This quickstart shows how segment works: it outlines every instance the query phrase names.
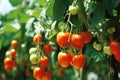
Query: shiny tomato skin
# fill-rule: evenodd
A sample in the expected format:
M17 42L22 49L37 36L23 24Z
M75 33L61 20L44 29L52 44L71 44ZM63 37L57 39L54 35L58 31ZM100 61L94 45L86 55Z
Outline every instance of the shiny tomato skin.
M11 42L11 46L14 48L16 48L18 45L18 41L16 40L12 40Z
M40 34L36 34L35 36L34 34L33 41L36 45L37 44L41 42L42 42L42 35Z
M8 72L12 69L11 65L4 65L4 69L7 73Z
M12 58L4 58L4 65L11 65L13 62Z
M79 34L72 34L70 38L70 41L72 45L75 49L79 49L83 48L84 44L84 40L82 36Z
M115 55L120 54L120 43L114 40L110 42L110 46L111 52Z
M44 53L47 54L52 52L53 50L50 44L44 44L42 48Z
M59 32L57 35L57 44L61 47L63 48L64 46L65 48L70 46L69 37L70 37L70 33L68 32Z
M61 66L65 68L69 66L71 62L71 54L68 52L59 52L58 57L58 61Z
M84 31L86 32L82 32L81 35L83 38L85 43L89 43L91 41L92 37L92 35L90 31Z
M33 71L33 74L34 78L38 80L42 79L44 74L44 70L39 67L35 67Z
M15 57L17 53L17 50L15 49L11 49L10 51L10 55L13 57Z
M85 61L86 63L86 59L84 55L82 54L76 54L72 56L72 60L71 63L74 68L79 69L83 67L84 67Z
M48 66L49 62L49 60L47 56L43 56L39 59L39 63L42 68L44 68Z

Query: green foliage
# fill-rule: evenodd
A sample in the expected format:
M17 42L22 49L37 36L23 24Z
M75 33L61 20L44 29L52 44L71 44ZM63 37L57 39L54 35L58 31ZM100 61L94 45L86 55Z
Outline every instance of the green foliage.
M29 71L33 69L35 65L31 65L29 60L29 56L28 52L31 47L38 47L38 44L37 46L33 43L33 39L32 39L35 34L42 34L43 38L43 41L39 46L43 45L45 43L50 43L55 51L50 54L47 55L50 59L50 65L48 69L51 69L52 73L53 73L52 78L52 80L77 80L75 75L76 71L74 71L72 66L71 66L66 69L63 68L59 66L59 70L54 69L56 68L54 67L58 65L57 58L58 53L62 50L64 51L68 50L67 48L63 49L58 47L56 40L56 36L58 32L63 31L68 31L72 34L73 33L77 33L77 34L88 30L92 32L93 36L93 38L90 43L86 44L82 50L82 52L85 55L86 59L86 63L83 70L83 79L81 80L87 80L87 74L90 72L94 72L99 76L99 80L103 80L107 77L108 78L109 77L108 72L109 74L108 70L110 66L109 61L110 63L109 58L107 54L104 54L103 50L99 51L95 50L93 47L93 42L97 42L102 44L102 46L106 45L108 46L110 42L111 38L115 40L116 40L120 41L120 38L118 34L120 34L120 0L34 0L30 4L30 0L9 0L12 5L16 7L17 8L13 10L7 14L4 15L0 14L0 23L1 21L0 28L0 59L2 63L5 56L6 51L11 49L10 42L14 39L18 40L19 41L19 45L17 49L18 51L18 55L14 59L19 63L17 68L9 73L5 72L3 62L0 66L1 71L0 72L0 80L1 80L1 75L3 75L2 77L7 79L5 80L7 80L11 78L12 80L21 78L27 80L34 80L32 72L29 76L25 76L25 71L29 69ZM68 9L70 5L78 5L79 9L79 11L77 15L70 15ZM113 26L115 30L112 34L107 33L108 29L113 28ZM64 76L59 76L59 71L62 70L66 73L65 74ZM27 66L23 66L23 62L27 62ZM24 49L21 46L21 44L25 44ZM77 71L78 74L80 72L78 71Z

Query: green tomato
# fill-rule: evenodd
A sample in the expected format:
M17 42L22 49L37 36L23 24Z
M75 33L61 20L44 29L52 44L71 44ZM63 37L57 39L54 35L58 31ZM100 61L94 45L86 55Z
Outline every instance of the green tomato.
M108 28L107 31L110 35L111 34L115 32L116 31L115 27L110 27L112 28Z
M33 64L37 64L38 62L38 58L37 54L31 54L30 57L30 62Z
M109 55L112 55L112 53L109 46L104 46L103 48L103 52Z
M29 49L29 54L31 55L37 53L37 48L33 47Z
M10 52L8 51L6 51L5 55L6 57L10 57Z
M75 6L71 5L70 7L69 5L69 10L70 14L75 15L79 14L78 13L78 6L77 5Z
M98 51L102 50L102 44L94 42L93 44L93 48L97 50Z

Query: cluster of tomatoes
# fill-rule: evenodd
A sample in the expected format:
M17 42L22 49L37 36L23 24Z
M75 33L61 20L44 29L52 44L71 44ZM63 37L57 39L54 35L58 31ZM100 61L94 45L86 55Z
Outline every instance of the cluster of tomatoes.
M58 61L61 66L65 68L69 66L70 66L70 63L74 68L78 69L82 68L84 66L86 59L83 53L82 53L82 49L84 46L86 44L90 42L92 38L92 35L90 31L86 31L84 32L80 33L82 34L71 34L68 32L59 32L57 35L57 44L62 48L71 48L71 47L76 50L80 50L81 52L77 53L70 52L70 50L65 52L61 51L60 53L59 51L58 57Z
M12 68L16 68L17 66L17 62L15 61L15 57L17 53L16 47L18 46L18 41L16 40L12 40L11 45L12 48L8 51L6 53L6 57L4 59L4 68L6 72L9 72Z
M30 56L30 62L35 65L36 65L33 70L33 75L36 80L50 80L52 75L51 71L49 69L48 71L49 59L47 55L47 54L52 52L53 50L53 49L50 44L47 43L43 44L42 43L42 38L43 38L41 34L36 34L35 36L34 34L33 41L36 45L37 47L38 48L34 47L30 48L29 52Z
M120 42L116 41L117 40L112 40L110 43L110 49L112 53L115 57L115 58L119 63L120 61Z

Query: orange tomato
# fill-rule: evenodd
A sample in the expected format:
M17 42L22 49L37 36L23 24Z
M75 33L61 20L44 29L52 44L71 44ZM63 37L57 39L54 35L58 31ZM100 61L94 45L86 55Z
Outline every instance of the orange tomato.
M41 42L42 42L42 35L40 34L36 34L35 36L34 34L33 41L36 45L37 44Z
M69 39L70 35L70 33L68 32L59 32L57 35L57 44L61 47L69 47L70 45Z
M11 46L14 48L16 48L18 45L18 41L16 40L12 40L11 42Z
M83 54L75 54L74 56L73 54L72 61L71 63L74 68L79 69L83 67L85 63L86 59Z
M45 72L45 73L43 77L43 80L51 80L52 74L50 70L46 71Z
M49 60L47 56L44 56L39 59L39 63L43 69L44 68L47 67L49 63Z
M4 65L11 65L13 62L12 58L4 58Z
M72 45L75 49L79 49L83 48L84 44L84 40L82 36L79 34L72 34L70 38L70 41Z
M44 74L44 70L39 67L35 67L33 70L33 74L34 78L38 80L42 79Z
M42 48L44 53L47 53L45 54L50 53L53 51L53 50L50 44L44 44Z
M15 57L17 53L17 50L15 49L11 49L10 51L10 55L13 57Z
M11 70L11 65L4 65L4 69L7 73L8 72Z
M68 52L59 52L58 57L58 61L61 66L66 68L67 67L70 65L71 61L71 54Z
M85 43L89 43L91 41L92 37L92 35L90 31L84 31L86 32L82 32L81 35L83 38Z

